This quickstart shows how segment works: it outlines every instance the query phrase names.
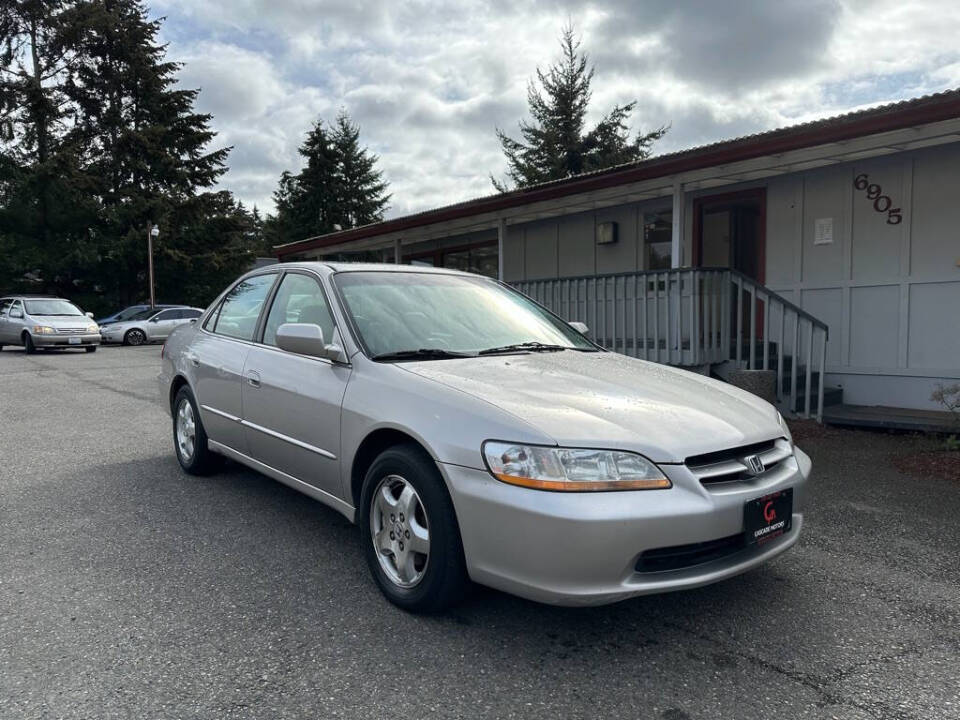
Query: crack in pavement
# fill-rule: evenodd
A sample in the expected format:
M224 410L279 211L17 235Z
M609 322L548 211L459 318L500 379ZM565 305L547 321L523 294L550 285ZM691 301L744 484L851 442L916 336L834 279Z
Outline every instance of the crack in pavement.
M149 396L127 390L122 390L110 385L89 378L78 372L69 370L58 366L51 366L39 361L35 360L39 365L49 371L64 375L75 380L81 381L95 387L115 393L124 396L150 403L159 403L159 398L155 396ZM33 371L38 375L42 375L44 371ZM147 367L147 365L142 365L141 367Z
M842 696L828 690L825 686L835 684L862 667L881 664L915 654L922 654L923 648L907 649L856 663L847 668L840 668L829 676L822 677L803 672L794 671L742 649L734 645L729 645L713 636L671 621L662 621L663 626L706 642L742 659L759 668L773 672L814 691L819 696L818 707L836 706L853 708L867 712L879 720L927 720L915 714L906 714L880 701L866 704Z

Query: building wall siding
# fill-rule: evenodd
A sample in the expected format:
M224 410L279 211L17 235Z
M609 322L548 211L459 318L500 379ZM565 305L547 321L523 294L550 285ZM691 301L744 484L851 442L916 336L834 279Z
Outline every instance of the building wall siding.
M929 397L936 384L960 379L960 222L960 143L774 178L768 181L767 283L770 288L799 304L831 327L827 352L828 384L843 386L845 403L937 409ZM863 172L890 198L891 209L899 209L903 221L894 224L854 182ZM817 218L833 218L833 243L814 245L814 237ZM794 222L798 210L803 220Z
M846 403L937 409L929 397L937 383L960 380L960 147L960 143L778 176L745 184L687 194L682 263L691 259L693 199L757 186L767 188L766 284L770 288L830 325L830 339L827 347L828 385L842 385ZM511 226L504 257L507 281L585 276L644 270L643 211L671 206L667 197ZM864 172L890 200L890 209L900 210L901 223L893 223L853 181ZM609 245L596 245L596 224L610 220L618 222L619 242ZM817 220L832 220L832 243L814 244Z

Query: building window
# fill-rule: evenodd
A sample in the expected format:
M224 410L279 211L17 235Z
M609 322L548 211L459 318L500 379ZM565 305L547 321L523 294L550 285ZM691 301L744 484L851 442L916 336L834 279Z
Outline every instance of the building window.
M666 209L659 211L645 212L643 217L645 270L663 270L672 268L672 209Z
M496 242L487 242L477 244L444 249L431 250L423 253L416 253L409 256L402 256L403 262L413 265L441 267L469 272L494 278L498 277L498 248Z

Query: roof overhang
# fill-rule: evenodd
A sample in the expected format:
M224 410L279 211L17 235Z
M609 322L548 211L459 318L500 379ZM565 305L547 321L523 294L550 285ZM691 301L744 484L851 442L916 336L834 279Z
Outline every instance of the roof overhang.
M960 141L960 91L907 102L654 158L636 164L492 196L276 247L275 251L281 260L312 254L389 247L398 240L417 241L494 228L502 221L512 224L670 196L679 183L687 192L761 180L774 176Z

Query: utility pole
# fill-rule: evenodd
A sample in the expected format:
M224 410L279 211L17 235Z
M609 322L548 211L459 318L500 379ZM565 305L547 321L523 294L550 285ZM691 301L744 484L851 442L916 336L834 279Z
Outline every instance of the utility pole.
M159 236L159 228L148 221L147 227L148 251L148 264L149 286L149 299L151 308L155 307L154 273L153 256L153 240Z

